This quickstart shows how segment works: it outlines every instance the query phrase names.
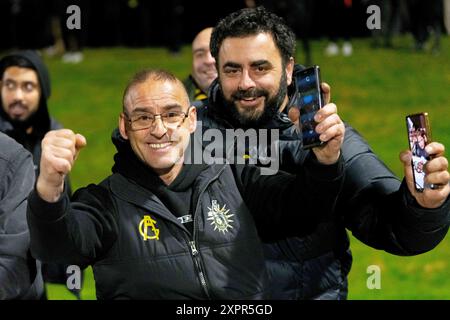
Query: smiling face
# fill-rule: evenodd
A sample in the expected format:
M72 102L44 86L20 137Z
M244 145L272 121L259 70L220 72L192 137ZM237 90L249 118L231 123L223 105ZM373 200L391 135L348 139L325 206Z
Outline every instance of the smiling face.
M292 58L284 67L281 55L275 44L271 35L267 33L258 34L244 37L233 37L224 39L220 48L218 63L220 84L223 96L227 104L234 106L239 116L240 123L260 121L265 112L271 109L282 110L287 102L287 86L291 84L294 63Z
M196 121L196 108L190 108L189 101L187 94L182 83L178 81L156 79L151 76L142 83L136 84L130 88L125 98L125 111L127 115L122 114L119 121L119 127L122 137L129 139L132 149L139 159L145 163L150 167L165 181L164 176L176 177L183 164L184 156L184 152L189 143L190 134L195 131ZM156 118L150 128L138 130L132 130L129 119L141 115L157 115L170 111L181 111L189 114L183 121L178 124L167 126L164 125L160 117Z
M203 30L197 35L192 44L193 64L192 75L198 85L203 92L207 93L208 88L212 82L217 76L217 72L215 64L215 60L212 56L210 50L210 41L212 30L212 28L208 28Z
M13 66L5 69L1 82L1 89L2 105L3 109L13 121L25 121L38 110L41 92L36 71L31 69Z

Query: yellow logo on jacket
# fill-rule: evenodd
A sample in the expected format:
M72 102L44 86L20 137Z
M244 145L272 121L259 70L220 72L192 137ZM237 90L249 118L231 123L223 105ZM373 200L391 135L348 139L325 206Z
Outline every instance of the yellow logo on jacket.
M139 224L139 231L145 242L146 241L150 239L154 239L159 240L159 232L160 230L156 228L155 224L157 223L156 220L152 219L150 215L145 215ZM149 230L148 230L150 228L151 233L149 236Z

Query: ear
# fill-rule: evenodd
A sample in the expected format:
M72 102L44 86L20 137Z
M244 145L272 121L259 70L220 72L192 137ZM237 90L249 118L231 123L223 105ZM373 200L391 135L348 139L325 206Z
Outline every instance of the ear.
M287 84L288 86L291 85L292 81L293 74L295 62L293 57L290 57L290 58L287 64L286 63L286 68Z
M192 133L196 130L197 120L197 110L195 106L191 106L189 110L188 116L189 120L189 129L190 133Z
M126 118L124 113L122 112L119 117L119 130L121 135L124 139L128 140L127 129L126 130L127 123Z

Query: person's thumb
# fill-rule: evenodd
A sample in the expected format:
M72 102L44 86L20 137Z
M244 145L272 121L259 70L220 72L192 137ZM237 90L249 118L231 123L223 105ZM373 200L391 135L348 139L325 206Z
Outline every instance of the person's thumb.
M86 138L82 135L80 134L76 134L75 139L75 143L76 153L74 158L76 159L77 158L79 153L81 149L85 147L87 144Z
M294 122L298 121L300 116L300 112L298 108L294 107L292 107L289 109L288 116L292 122Z
M402 163L406 166L411 166L411 159L412 155L410 151L409 150L405 150L400 153L399 157Z
M299 131L301 130L300 125L300 120L299 122L300 116L300 112L298 108L296 107L292 107L289 109L288 116L295 126L297 131Z
M331 99L331 89L329 85L327 83L323 82L322 81L321 86L322 95L324 102L323 100L324 105L330 103Z

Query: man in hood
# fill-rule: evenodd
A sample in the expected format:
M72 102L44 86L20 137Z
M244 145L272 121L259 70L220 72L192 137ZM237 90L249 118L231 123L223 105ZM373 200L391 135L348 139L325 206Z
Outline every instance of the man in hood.
M0 59L0 84L1 90L0 131L14 139L33 155L35 174L38 175L41 155L41 143L44 136L50 130L61 129L61 125L49 115L47 103L51 93L50 79L48 71L43 61L36 51L26 50L12 53ZM44 279L49 282L66 284L66 277L65 266L53 265L43 265ZM70 196L71 190L69 179L66 177L66 191Z
M1 93L0 124L0 131L8 135L24 146L33 156L36 171L38 171L41 150L40 145L43 137L49 130L61 128L59 124L49 116L47 101L51 93L49 73L47 69L40 57L35 51L27 50L10 54L0 59Z

